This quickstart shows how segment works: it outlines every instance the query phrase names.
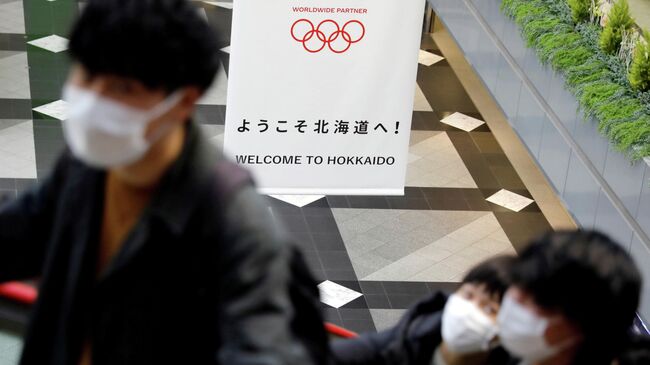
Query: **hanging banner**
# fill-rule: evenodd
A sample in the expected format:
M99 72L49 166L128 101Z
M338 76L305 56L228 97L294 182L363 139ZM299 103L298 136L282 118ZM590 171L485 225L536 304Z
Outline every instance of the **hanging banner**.
M417 67L425 0L235 0L234 5L225 137L225 151L233 159L252 170L262 193L269 194L373 195L402 195L404 190Z

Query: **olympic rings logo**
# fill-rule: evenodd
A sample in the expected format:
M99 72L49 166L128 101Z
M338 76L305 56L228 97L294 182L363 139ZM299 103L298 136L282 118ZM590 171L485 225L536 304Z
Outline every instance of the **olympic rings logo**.
M291 35L294 40L302 44L305 50L311 53L317 53L323 50L326 46L333 52L339 54L343 53L349 50L352 45L362 40L366 34L365 26L359 20L351 20L345 23L341 28L336 21L330 19L322 21L316 27L309 19L300 19L293 23L291 30Z

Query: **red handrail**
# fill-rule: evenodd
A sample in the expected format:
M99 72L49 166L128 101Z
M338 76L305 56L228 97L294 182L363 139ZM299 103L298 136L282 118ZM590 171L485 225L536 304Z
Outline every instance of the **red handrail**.
M326 322L325 325L326 331L331 334L338 337L345 338L353 338L358 337L358 334L354 332L345 329L341 327L335 325L331 323Z
M0 284L0 296L7 298L11 300L25 304L32 304L36 301L38 294L37 289L32 286L23 283L17 282L7 282L9 283Z
M0 284L0 296L24 304L32 304L36 301L38 294L37 289L30 285L19 282L7 282L9 283ZM327 332L335 336L343 338L352 338L359 337L357 333L345 329L331 323L326 322L325 327Z

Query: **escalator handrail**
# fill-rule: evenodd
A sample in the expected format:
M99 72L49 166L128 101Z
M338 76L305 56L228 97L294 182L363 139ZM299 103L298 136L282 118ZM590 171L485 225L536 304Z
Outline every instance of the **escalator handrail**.
M36 300L38 296L38 292L37 289L30 285L19 282L9 282L7 283L0 284L0 296L23 304L33 304ZM325 327L328 333L337 337L344 338L353 338L358 336L356 333L333 324L325 322Z
M37 289L30 285L19 282L8 282L0 284L0 297L3 297L13 301L28 305L32 304L36 301L38 294Z

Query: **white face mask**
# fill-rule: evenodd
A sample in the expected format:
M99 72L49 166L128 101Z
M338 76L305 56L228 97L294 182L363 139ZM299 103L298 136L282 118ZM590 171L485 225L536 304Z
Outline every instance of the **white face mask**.
M145 134L150 123L176 106L182 96L180 91L174 93L155 107L149 110L139 110L105 98L93 92L69 84L64 87L63 97L69 104L68 119L63 122L63 127L65 139L73 154L88 165L99 168L109 168L127 165L135 162L142 158L154 142L161 138L171 128L170 123L156 131L154 137L149 139L145 138Z
M452 295L447 302L442 317L442 337L447 347L451 352L459 354L470 354L489 350L491 342L497 334L497 327L493 320L491 319L473 303L457 295Z
M550 358L569 346L574 342L573 339L569 339L561 344L553 346L549 345L545 339L545 333L550 324L551 320L539 316L521 304L509 295L505 295L497 320L499 327L499 337L502 344L511 354L527 362L534 363Z

